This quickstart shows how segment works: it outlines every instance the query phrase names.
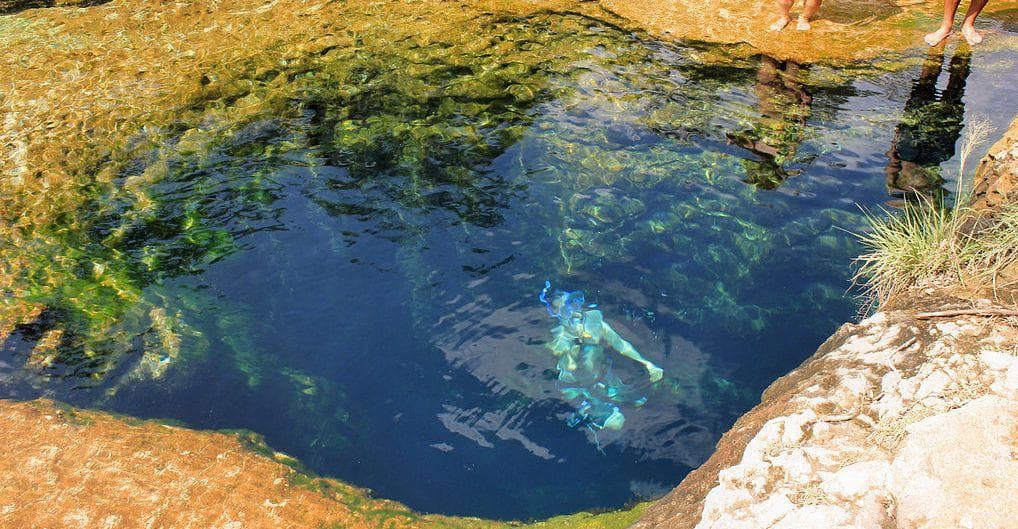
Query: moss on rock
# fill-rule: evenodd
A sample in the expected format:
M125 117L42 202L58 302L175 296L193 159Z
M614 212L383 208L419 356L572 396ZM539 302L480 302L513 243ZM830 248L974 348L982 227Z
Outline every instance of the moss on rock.
M341 527L345 529L528 529L620 529L631 524L647 505L611 513L580 513L532 523L508 522L419 514L398 503L371 497L368 491L334 480L305 473L297 460L269 448L259 435L248 432L215 432L197 431L159 421L142 421L101 412L82 410L46 400L19 402L0 400L0 414L6 426L0 434L5 450L0 469L0 527L74 526L93 527L113 524L122 528L195 526L200 527L295 528Z

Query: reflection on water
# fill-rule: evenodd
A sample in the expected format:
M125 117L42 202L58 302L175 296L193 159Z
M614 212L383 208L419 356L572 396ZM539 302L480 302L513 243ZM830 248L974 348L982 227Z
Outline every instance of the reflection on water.
M920 74L913 84L901 121L896 128L894 139L888 152L889 161L886 170L888 188L897 196L920 194L941 200L945 192L942 187L944 182L940 165L954 157L956 144L964 124L965 105L963 101L966 81L971 71L971 51L960 48L956 50L948 66L948 80L946 86L941 92L936 88L944 65L945 47L933 47L923 64Z
M729 134L729 140L755 154L758 158L743 160L748 182L763 189L775 189L790 175L783 166L793 158L806 130L811 108L812 98L800 79L804 74L804 68L792 61L781 61L764 56L760 62L755 88L760 119L755 121L753 128Z
M425 510L520 519L615 505L664 492L707 457L717 439L773 379L799 362L856 309L846 290L857 248L848 231L861 226L857 204L876 205L887 198L880 173L902 103L895 95L911 73L849 77L836 69L760 59L702 64L697 49L656 43L580 17L542 15L524 19L487 18L437 41L389 43L384 26L367 29L355 46L333 49L312 69L288 76L286 85L211 104L202 119L144 131L111 163L112 183L91 191L89 204L57 226L40 226L31 245L1 249L30 255L37 267L18 271L19 286L4 301L44 306L4 337L0 379L3 396L46 396L142 416L175 418L199 427L252 429L314 468ZM615 361L601 401L611 400L607 386L635 388L647 402L626 404L624 429L569 428L565 421L577 409L563 400L560 360L548 349L550 316L534 296L548 280L585 293L612 328L664 374L650 385L646 365Z

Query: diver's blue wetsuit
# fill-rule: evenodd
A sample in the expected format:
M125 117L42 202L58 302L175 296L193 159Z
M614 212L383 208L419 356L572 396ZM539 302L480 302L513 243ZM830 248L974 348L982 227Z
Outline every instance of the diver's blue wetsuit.
M625 403L640 406L647 400L624 384L611 370L611 362L606 358L605 345L609 346L622 355L644 365L652 382L659 380L664 372L651 362L645 359L604 320L601 311L592 309L584 310L584 297L582 292L566 292L556 291L550 299L546 296L551 283L547 283L540 299L547 304L549 312L562 323L551 330L553 339L546 345L558 359L559 380L567 385L561 389L563 396L577 406L577 410L568 421L570 426L589 425L599 429L617 430L622 428L625 419L618 405Z

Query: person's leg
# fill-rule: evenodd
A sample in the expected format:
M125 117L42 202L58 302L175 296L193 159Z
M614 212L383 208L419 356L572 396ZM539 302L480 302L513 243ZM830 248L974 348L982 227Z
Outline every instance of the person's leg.
M560 391L565 399L566 400L573 400L580 397L589 398L589 392L585 388L573 387L568 387L566 388L561 388Z
M979 44L982 40L981 34L976 31L974 27L974 23L976 19L988 0L972 0L962 25L962 33L967 42L971 45Z
M790 10L794 0L777 0L777 5L779 13L779 19L769 27L769 31L778 31L784 28L790 21Z
M925 35L924 40L928 45L933 46L939 43L952 33L953 22L960 0L945 0L943 13L942 24L935 32ZM985 4L985 0L981 1Z
M622 429L626 419L616 406L613 411L604 421L601 428L608 430L617 431Z
M819 10L822 0L805 0L804 5L804 10L798 19L796 28L799 30L807 30L811 29L810 20L812 20Z

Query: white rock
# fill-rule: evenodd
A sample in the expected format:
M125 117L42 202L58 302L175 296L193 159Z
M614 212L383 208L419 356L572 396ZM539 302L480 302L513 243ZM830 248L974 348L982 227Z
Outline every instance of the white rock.
M942 358L952 352L953 348L942 341L935 341L925 346L925 354L929 360L927 360L927 365L941 365Z
M775 523L790 512L795 509L795 505L783 494L773 494L765 500L752 506L753 521L756 523L755 527L768 527Z
M898 385L898 392L901 396L902 400L907 402L915 400L915 394L918 388L918 385L915 379L911 378L907 379L903 379Z
M946 373L939 371L935 371L923 380L913 398L919 402L929 397L939 397L944 395L946 389L951 380Z
M841 501L851 502L873 491L881 491L885 486L887 473L890 467L889 463L885 461L866 461L847 466L836 472L822 482L820 486L823 491L834 499Z
M896 526L887 507L889 495L886 490L874 490L861 499L855 502L854 525L857 529L884 529Z
M955 337L964 335L965 334L973 334L977 330L971 323L960 323L956 321L944 321L936 324L936 328L942 335Z
M862 396L866 394L869 384L865 377L858 375L853 376L847 376L841 379L841 385L845 388L852 394L856 396Z
M901 417L905 412L905 406L902 400L890 394L885 394L883 398L873 406L877 414L878 419L882 421L890 417Z
M883 376L881 380L881 392L888 394L898 394L898 386L903 379L899 371L890 371Z
M990 369L996 371L1002 371L1006 370L1011 366L1018 363L1018 357L1001 351L993 350L985 350L980 353L980 362Z
M828 505L812 505L799 508L789 513L769 529L837 529L851 527L851 517L847 511L840 507Z
M824 441L830 433L831 427L829 423L821 421L814 424L811 431L811 436L814 442Z
M854 360L875 366L884 367L895 364L894 359L897 353L898 342L900 341L901 327L893 327L881 336L877 342L872 344L870 350L854 352Z
M771 465L762 459L763 453L745 454L742 462L736 466L721 470L719 474L719 483L723 488L734 489L743 489L756 493L760 493L766 488L769 478ZM749 458L751 454L753 458Z
M873 327L867 328L866 333L852 335L839 347L830 353L827 357L840 358L850 358L855 362L862 362L877 365L887 365L897 349L892 345L897 342L902 330L901 326L893 326L887 328Z
M742 477L742 464L740 464L720 470L718 474L718 480L721 488L731 488L738 487Z
M806 406L813 408L818 404L826 400L826 396L827 392L826 389L822 388L818 385L812 385L801 392L796 398L802 397L806 397Z
M815 480L816 475L816 471L813 467L812 463L801 448L797 448L785 451L771 458L771 462L775 467L779 467L784 474L784 480L790 484L805 484Z
M878 312L863 320L858 324L861 326L876 326L883 325L887 321L888 317L885 312Z
M752 454L765 452L769 450L771 446L780 444L782 433L783 433L785 417L778 417L770 420L761 427L760 431L747 444L744 454L744 459L747 457L753 457Z
M1018 527L1018 504L1015 500L1015 492L1018 481L1018 461L1014 456L1014 432L1018 425L1018 403L995 396L984 396L949 412L927 418L911 426L892 464L888 479L889 490L894 499L898 528L957 529L964 519L972 523L973 528L997 529Z
M832 401L839 410L847 410L856 411L858 408L860 403L860 399L845 389L839 387L832 395Z
M990 388L992 392L1007 398L1014 400L1018 400L1018 362L1012 364L1003 377L992 384Z
M740 520L731 516L726 515L718 519L707 521L705 520L701 521L696 527L696 529L759 529L759 527L754 525L752 521Z
M817 415L813 410L807 409L806 411L789 416L785 419L782 432L781 441L784 446L792 446L796 445L802 440L805 435L805 430L808 426L816 421Z
M755 498L745 489L719 486L710 490L704 500L703 510L700 523L697 525L697 529L703 529L713 527L723 527L720 523L729 523L728 527L738 527L733 521L731 514L742 507L751 504Z
M842 451L814 444L810 444L802 447L803 452L812 463L813 468L818 472L826 470L837 469L842 465L840 463L845 454ZM820 424L825 424L829 430L829 426L824 423L817 423Z

